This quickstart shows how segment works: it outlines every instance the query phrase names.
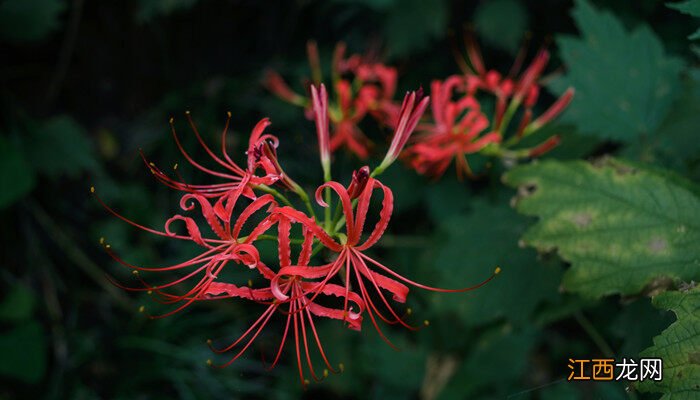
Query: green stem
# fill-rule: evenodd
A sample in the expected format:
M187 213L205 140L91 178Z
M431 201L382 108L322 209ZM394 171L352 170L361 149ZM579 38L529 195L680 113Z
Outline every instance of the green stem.
M254 188L262 191L266 193L272 194L275 198L279 199L282 203L288 206L293 207L293 206L289 200L283 195L276 190L275 189L263 184L259 184L261 185L255 185Z
M576 320L586 332L606 358L614 358L615 353L609 345L591 322L580 312L575 312L574 316Z

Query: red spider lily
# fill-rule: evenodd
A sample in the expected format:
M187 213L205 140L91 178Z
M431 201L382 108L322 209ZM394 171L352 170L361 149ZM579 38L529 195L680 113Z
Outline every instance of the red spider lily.
M208 174L224 180L224 183L204 185L186 183L178 173L176 179L167 175L153 163L148 161L142 153L142 158L156 178L169 187L186 192L199 194L208 198L219 198L231 192L240 192L252 199L256 198L252 189L259 185L269 185L279 182L288 187L294 183L283 172L278 164L275 150L278 144L278 139L273 135L264 133L265 129L271 124L268 118L260 120L253 129L250 137L247 152L247 163L244 169L233 161L226 150L226 138L231 116L230 112L221 136L221 157L215 154L203 139L193 121L189 112L186 112L187 119L199 142L205 151L223 170L215 170L207 167L194 160L188 152L184 149L174 127L172 117L170 121L173 136L178 148L188 162L197 169ZM256 174L258 170L262 170L265 175L260 176Z
M304 386L309 383L304 374L304 361L313 380L318 381L328 376L329 371L335 373L344 367L340 364L339 370L334 369L327 357L314 322L314 317L322 317L346 321L351 329L360 330L363 312L365 308L362 298L353 292L347 292L343 287L333 284L324 284L321 288L319 282L309 280L323 277L326 271L322 268L307 266L310 260L314 236L308 228L303 229L303 241L296 265L291 265L291 248L290 233L292 221L283 214L278 213L271 218L276 221L278 228L278 250L280 266L280 274L274 274L270 269L265 269L264 277L272 281L272 285L262 289L248 289L225 283L213 283L204 296L208 299L219 299L231 297L240 297L268 304L267 308L255 322L233 343L221 349L211 348L218 353L228 352L241 345L239 352L221 367L227 366L242 356L260 334L273 315L278 312L286 316L285 328L275 357L268 369L274 368L279 361L292 326L297 365L300 380ZM358 307L356 311L346 308L341 310L321 305L316 298L319 294L344 298L346 306L350 301ZM317 349L325 366L322 377L317 374L312 361L309 343L310 339Z
M353 54L345 59L345 45L339 42L333 54L331 87L334 92L336 101L329 105L331 126L330 151L336 151L343 146L362 159L368 158L371 143L357 125L369 114L383 122L396 112L391 100L396 89L397 73L395 69L374 61L368 57ZM264 79L265 84L269 90L282 99L296 105L305 107L309 118L313 115L314 102L294 92L275 71L268 71ZM322 77L317 47L314 42L309 42L307 49L314 85L320 85Z
M472 175L466 156L479 151L491 143L500 143L501 137L498 132L485 132L489 125L488 118L481 112L479 103L472 96L464 95L460 98L453 100L456 93L460 90L464 92L467 83L465 78L460 76L451 76L443 82L436 80L432 82L431 87L432 102L431 106L433 122L419 125L417 129L418 133L410 147L406 150L405 155L411 165L417 172L435 177L442 176L454 158L458 176L461 178L463 174Z
M128 263L115 254L109 245L104 246L108 254L121 264L131 268L141 283L140 287L126 287L115 282L118 286L128 290L155 292L163 303L169 304L182 303L180 306L165 314L156 317L164 317L179 312L207 294L209 289L224 268L231 262L238 264L242 263L252 269L257 269L264 275L268 274L268 269L260 260L258 252L253 243L275 222L269 218L264 219L252 229L248 235L242 237L241 233L244 226L255 213L267 206L270 210L277 205L271 195L264 195L257 198L242 211L233 225L231 222L232 212L241 192L233 191L221 198L213 207L205 196L195 193L184 194L180 202L181 208L186 211L192 211L198 203L202 215L214 234L214 239L203 236L199 227L193 218L180 215L176 215L166 221L164 231L160 231L143 226L119 214L108 206L96 195L99 202L111 213L126 222L150 233L194 242L205 249L200 255L181 263L163 267L142 267ZM158 273L182 272L183 275L165 284L151 285L145 282L140 276L139 271ZM181 285L187 281L197 281L192 287L183 294L171 293L165 290ZM184 221L187 231L187 235L174 233L170 226L176 221Z
M424 289L443 292L456 292L472 290L484 285L494 277L498 270L489 278L476 286L463 289L444 289L427 286L413 281L399 274L364 253L380 239L387 227L393 210L393 195L391 190L380 182L368 175L366 170L354 175L355 179L347 189L338 182L330 181L320 186L316 192L316 200L321 206L328 207L322 198L322 191L328 187L338 195L342 207L345 224L345 232L336 235L341 241L336 241L313 220L301 212L289 207L277 207L272 213L281 214L293 221L300 223L313 233L326 248L339 255L334 261L324 266L305 269L294 267L282 267L272 283L273 290L280 285L281 280L290 276L302 276L310 278L324 276L323 280L312 289L319 294L333 277L340 276L344 283L345 301L343 309L345 315L349 315L348 301L351 297L351 280L356 283L362 301L366 306L367 313L375 328L383 339L393 346L386 337L379 326L377 319L389 324L400 324L410 329L417 329L407 323L394 309L383 293L387 292L392 295L393 300L401 303L405 302L409 289L406 284ZM366 239L361 241L372 194L377 188L383 192L382 207L379 220ZM355 210L350 189L355 193L360 192ZM374 292L382 304L375 303L370 294ZM277 296L281 300L286 300L286 296ZM387 309L382 312L381 307Z

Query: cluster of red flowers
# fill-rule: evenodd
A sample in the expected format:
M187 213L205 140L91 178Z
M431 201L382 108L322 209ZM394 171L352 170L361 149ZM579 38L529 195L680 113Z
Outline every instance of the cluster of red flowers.
M429 287L410 280L370 256L368 252L380 239L387 228L393 209L393 192L375 177L398 157L428 105L429 98L415 92L408 93L396 113L395 131L390 149L381 165L373 170L363 167L354 172L348 186L330 179L330 156L333 146L347 145L350 149L359 150L358 132L351 121L364 113L385 112L383 101L390 101L389 91L393 92L394 73L379 65L367 65L357 58L341 59L342 51L338 51L338 71L352 70L367 83L376 78L377 82L353 94L342 79L335 83L341 102L339 110L330 111L325 85L311 86L309 113L315 121L325 180L315 191L315 200L325 211L325 218L318 218L305 190L286 174L277 159L278 138L264 131L271 123L264 118L253 129L248 145L245 166L237 165L227 152L227 122L221 137L221 155L217 155L205 142L187 112L187 117L202 148L218 167L210 167L198 162L184 149L174 127L172 133L183 156L195 168L220 180L214 184L187 183L176 171L174 178L144 158L144 162L160 182L181 192L180 206L184 212L167 219L163 231L143 226L117 213L95 195L107 210L128 223L153 234L194 243L201 247L201 254L184 262L164 267L142 267L125 262L103 241L106 250L118 262L132 269L140 285L124 289L150 292L161 302L174 305L171 311L153 318L172 315L197 302L237 298L265 305L265 310L237 340L221 348L211 347L218 353L233 351L233 356L221 366L228 365L243 355L275 314L286 319L279 346L270 367L278 363L288 338L292 337L301 383L307 385L306 372L316 381L344 367L334 368L325 353L316 325L316 318L328 318L342 321L349 329L360 330L366 317L387 342L380 326L381 321L414 329L395 309L391 302L405 303L410 285L429 290L449 292L471 290L488 282L499 270L483 282L470 288L452 290ZM267 264L262 261L257 245L262 240L276 240L278 260ZM380 212L375 226L366 226L372 198L377 192L382 195ZM167 282L155 285L146 281L148 273L168 276ZM324 365L321 374L314 368L311 351L315 347ZM295 208L288 194L296 194L304 207ZM327 262L313 262L315 254L324 250ZM246 270L258 274L255 279L247 279ZM331 138L330 121L334 123L335 133ZM292 232L300 232L301 238L292 238ZM344 127L347 121L353 128Z
M462 60L463 73L431 82L432 116L416 126L417 133L410 141L401 157L418 173L434 177L441 177L454 159L458 177L473 175L467 159L467 154L480 153L505 159L520 159L537 157L554 148L561 140L555 135L532 147L516 148L522 139L534 133L558 116L569 105L575 91L571 87L541 115L533 120L533 108L538 100L540 89L539 80L549 60L549 53L542 48L527 68L520 72L527 48L522 49L507 77L494 70L487 70L476 44L471 40L467 47L467 61ZM394 128L398 127L400 108L391 100L398 80L396 70L374 61L370 61L359 55L343 58L345 48L342 44L337 47L333 58L332 75L338 103L331 108L331 119L334 125L331 152L343 145L364 160L369 153L368 140L356 125L369 113L381 123ZM312 105L304 96L294 93L276 72L268 72L265 82L267 87L280 98L310 110ZM320 69L316 47L313 43L309 45L309 58L316 84L320 79ZM480 102L482 95L489 95L495 98L493 116L487 116ZM511 121L519 115L520 120L517 126L510 126Z

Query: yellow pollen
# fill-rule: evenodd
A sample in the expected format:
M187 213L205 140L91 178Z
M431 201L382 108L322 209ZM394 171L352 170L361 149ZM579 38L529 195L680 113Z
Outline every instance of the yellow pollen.
M143 305L139 307L139 312L142 313L145 311L145 307Z
M410 308L409 307L406 311L407 315L411 315L412 313L412 309Z
M230 111L227 111L227 115L230 119L232 115Z
M174 119L172 116L169 120L169 123L172 124L173 124L174 120Z
M343 363L339 363L339 369L341 373L344 372L344 365Z
M173 167L174 170L177 170L178 166L178 163L175 163Z
M310 383L311 382L307 379L304 379L304 385L309 385Z
M132 273L134 275L138 275L139 273L139 271L137 270L133 270Z
M106 249L110 249L111 247L111 245L110 244L106 244L105 247Z
M248 286L251 287L252 287L252 281L250 278L248 281Z
M323 373L324 378L327 378L329 374L329 372L326 368L325 370L324 368Z
M500 273L501 272L501 268L497 266L494 271L494 275L495 273L496 275Z
M208 366L212 366L212 361L211 359L207 359L206 363Z
M153 162L149 162L149 166L154 167L155 167L155 164Z
M185 111L186 116L187 115L190 115L191 114L189 110Z
M95 187L93 186L90 187L90 192L93 193L95 193Z
M430 324L429 320L424 320L423 323L425 326L429 326Z
M153 291L152 293L152 290L148 290L147 293L148 295L152 295Z
M209 339L206 341L208 345L211 345L212 343L212 341L213 340Z
M104 244L105 240L104 236L103 238L102 236L99 240L99 242L100 244Z

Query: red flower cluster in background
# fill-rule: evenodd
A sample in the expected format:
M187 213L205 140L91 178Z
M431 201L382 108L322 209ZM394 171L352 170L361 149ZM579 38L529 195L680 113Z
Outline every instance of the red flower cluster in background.
M253 129L247 148L245 168L236 164L226 151L227 122L221 137L221 155L217 155L204 141L187 112L187 117L200 144L217 167L210 167L196 161L183 146L174 128L173 137L183 156L195 168L217 179L220 183L200 184L186 182L180 175L170 176L144 157L144 161L158 181L183 193L180 199L181 213L168 218L162 230L149 228L132 221L114 211L95 195L107 210L128 223L153 234L195 243L201 248L200 255L183 262L165 267L146 267L130 264L120 257L102 240L106 250L115 260L133 270L139 286L130 287L114 282L125 289L151 293L160 302L173 305L172 310L152 318L169 316L201 301L240 299L265 305L264 311L238 339L220 348L211 347L218 353L235 352L222 366L229 365L245 353L274 316L281 316L285 322L278 349L272 359L271 368L279 362L288 339L293 340L300 381L307 385L306 370L312 379L319 380L344 368L334 368L326 355L316 325L318 317L339 320L350 329L359 331L366 317L389 344L380 327L380 321L415 329L392 307L392 302L405 303L409 290L408 285L430 290L451 292L475 289L493 278L498 269L485 281L473 287L455 290L434 288L409 280L366 253L382 238L392 214L394 197L391 189L376 179L399 155L428 105L429 98L413 92L406 95L400 107L381 105L390 101L387 90L393 91L394 73L378 65L367 65L360 58L338 56L338 72L351 70L368 85L353 94L344 90L342 80L336 87L341 99L341 119L334 122L336 128L348 121L345 114L356 116L362 113L380 113L394 107L395 130L391 146L383 162L374 170L364 167L355 171L348 186L330 179L330 155L334 143L345 143L353 150L356 137L349 139L337 130L334 137L330 136L329 121L334 119L324 86L312 87L308 113L315 119L325 180L315 191L315 201L325 209L323 218L318 218L305 190L284 172L277 158L278 138L264 131L271 123L264 118ZM278 259L270 265L262 261L257 245L262 240L276 240ZM373 195L383 195L377 223L371 228L366 224ZM317 350L324 365L322 374L313 365L312 348ZM286 194L296 194L304 207L295 207ZM153 284L147 275L166 276L166 282ZM314 262L315 254L325 251L327 261ZM258 277L249 280L245 271L253 271ZM294 238L293 232L300 232L301 237ZM181 232L174 228L182 222Z

